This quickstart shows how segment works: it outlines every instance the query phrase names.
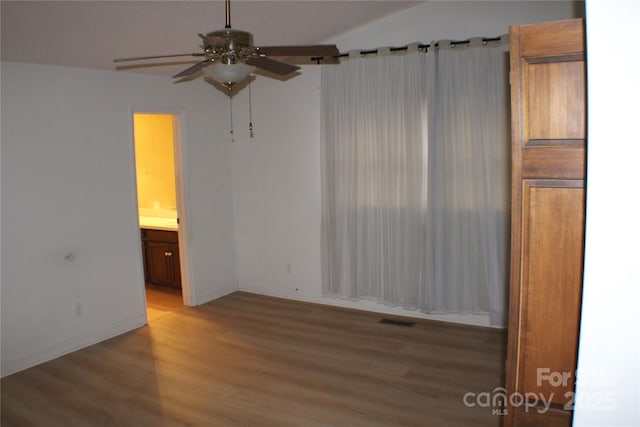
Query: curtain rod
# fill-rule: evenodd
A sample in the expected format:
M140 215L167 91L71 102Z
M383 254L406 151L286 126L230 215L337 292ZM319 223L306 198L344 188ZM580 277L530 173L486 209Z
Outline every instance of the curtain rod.
M483 37L481 42L485 43L499 41L505 36L497 36L495 37ZM471 39L464 39L466 40L450 41L450 44L453 48L457 45L469 44L471 41ZM378 53L378 48L374 49L366 50L361 50L359 53L364 56ZM408 50L409 44L404 46L396 47L391 47L388 49L392 52L400 51L404 51ZM427 51L431 46L431 44L419 44L418 49ZM345 53L341 53L331 57L336 59L349 56L349 52ZM318 64L323 60L323 57L313 57L310 59ZM437 47L440 45L436 42L434 46Z

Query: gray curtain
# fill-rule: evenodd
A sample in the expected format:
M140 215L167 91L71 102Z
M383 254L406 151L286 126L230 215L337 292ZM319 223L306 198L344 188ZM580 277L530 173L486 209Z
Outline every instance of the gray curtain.
M509 164L508 56L506 42L484 44L474 39L469 45L452 48L444 41L426 55L417 51L414 44L406 54L391 54L388 49L374 58L353 54L342 65L323 67L321 87L322 107L322 279L324 295L355 299L368 298L430 313L489 313L492 325L504 325L506 314L506 286L508 278Z
M472 39L470 45L458 45L454 47L448 41L439 41L439 48L429 50L427 76L428 132L428 199L426 240L425 288L420 308L429 313L461 312L466 313L489 312L491 325L504 326L506 319L506 296L508 279L510 204L510 127L508 75L509 71L508 44L505 40L484 45L480 39Z
M323 294L348 298L372 298L384 303L401 305L417 309L422 278L426 198L424 183L426 178L426 111L424 107L426 59L424 53L415 50L405 54L391 54L389 50L375 57L353 57L339 66L323 67L322 74L322 207Z

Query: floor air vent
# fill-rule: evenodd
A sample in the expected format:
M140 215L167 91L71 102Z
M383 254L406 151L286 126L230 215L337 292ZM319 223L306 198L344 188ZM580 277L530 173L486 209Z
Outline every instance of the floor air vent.
M404 321L393 319L384 318L379 321L379 323L406 327L411 327L415 326L415 322L405 321Z

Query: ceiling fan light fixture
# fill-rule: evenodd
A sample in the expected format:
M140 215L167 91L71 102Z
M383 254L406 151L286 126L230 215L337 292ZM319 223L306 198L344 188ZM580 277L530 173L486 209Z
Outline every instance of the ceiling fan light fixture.
M244 63L230 63L226 64L222 62L217 62L205 68L204 72L218 82L228 88L245 79L255 70L255 68Z
M335 45L316 45L254 46L253 35L249 32L231 28L230 11L230 0L225 0L225 13L226 17L224 29L198 34L202 41L201 47L204 51L181 54L130 57L113 59L115 62L134 61L185 56L198 57L202 60L173 76L179 82L192 80L200 73L204 73L211 84L213 81L231 91L237 84L247 79L256 68L267 72L266 76L270 77L286 79L294 75L296 71L301 70L299 66L271 58L270 56L281 57L306 57L313 59L327 57L336 59L339 55L339 51Z

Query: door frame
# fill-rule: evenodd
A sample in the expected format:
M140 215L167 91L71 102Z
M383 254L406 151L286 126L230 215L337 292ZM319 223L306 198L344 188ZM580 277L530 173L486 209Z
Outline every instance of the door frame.
M191 280L191 260L189 248L188 217L186 191L187 183L185 161L185 135L184 131L185 111L180 109L139 107L132 107L130 111L131 129L131 145L133 149L134 157L133 165L134 179L133 185L136 196L136 221L139 229L137 185L137 174L135 156L135 139L134 114L147 114L170 115L174 116L174 157L177 213L178 217L178 240L180 260L182 295L184 305L195 306L195 300ZM143 274L142 287L143 295L146 286ZM146 296L145 298L145 309L146 307ZM142 254L140 250L141 258L142 263Z

